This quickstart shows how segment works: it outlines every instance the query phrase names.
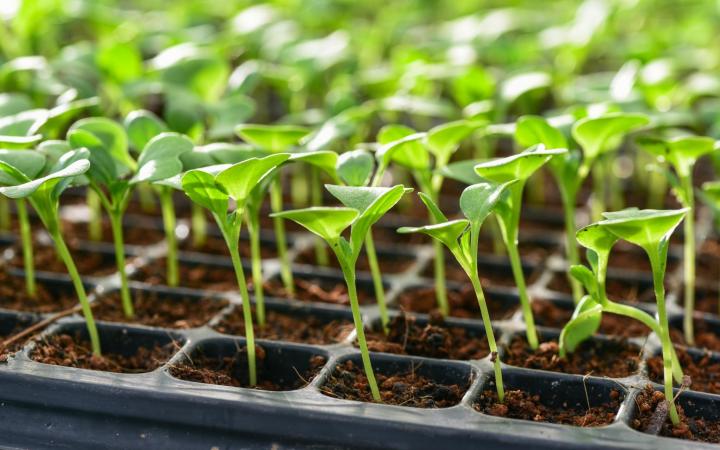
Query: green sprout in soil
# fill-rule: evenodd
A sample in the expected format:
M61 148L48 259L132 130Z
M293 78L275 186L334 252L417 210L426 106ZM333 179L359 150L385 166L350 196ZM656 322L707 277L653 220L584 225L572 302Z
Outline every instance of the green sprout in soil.
M366 238L372 225L396 204L408 190L401 185L397 185L391 188L375 187L362 187L327 185L329 192L343 203L344 207L314 207L273 213L272 216L292 220L326 241L338 259L347 286L355 328L365 371L373 399L377 402L382 401L371 363L357 292L355 267ZM349 241L341 234L350 226Z

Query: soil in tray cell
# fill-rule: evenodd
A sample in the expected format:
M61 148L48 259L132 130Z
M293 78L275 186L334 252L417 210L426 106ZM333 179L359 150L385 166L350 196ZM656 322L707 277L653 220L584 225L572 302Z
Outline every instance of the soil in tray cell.
M492 286L514 287L516 284L510 265L495 264L479 261L478 266L478 273L483 287ZM469 278L459 264L452 259L446 259L445 269L446 279L458 282L469 283ZM525 281L527 285L532 284L540 273L531 267L525 266L523 271L525 276ZM424 277L430 279L434 277L434 263L432 260L421 274Z
M542 300L538 300L532 303L532 307L536 325L558 329L562 329L570 319L573 313L573 305L569 303L567 307L563 307L550 301ZM601 324L598 332L602 334L625 337L642 337L650 334L650 329L640 322L636 320L623 316L607 313L603 313Z
M717 357L713 357L709 354L700 354L694 355L681 348L676 348L678 357L685 376L689 376L691 383L689 388L696 391L716 394L720 394L720 361ZM647 360L648 373L651 380L656 382L662 384L664 379L663 372L663 360L661 355L657 355Z
M388 374L375 370L375 376L379 388L382 403L387 404L421 408L443 408L453 406L459 403L469 386L468 382L461 384L442 384L422 375L414 370L408 370L397 373ZM321 389L322 393L329 396L343 399L367 402L373 402L371 393L363 367L349 359L337 365Z
M93 355L89 340L80 332L74 333L64 333L45 336L38 340L30 355L32 359L38 362L47 364L119 373L137 373L150 372L165 363L181 346L173 341L163 345L157 344L150 346L136 346L132 352L117 353L110 350L104 350L101 356Z
M236 276L232 267L206 264L191 264L180 261L179 266L179 287L198 289L204 289L221 292L230 291L238 291L238 286ZM160 258L140 267L136 273L132 276L133 279L153 285L167 285L167 275L166 262L165 258ZM245 273L249 287L251 284L251 277L247 270Z
M387 335L379 330L380 325L376 326L379 329L365 333L370 351L448 359L462 360L481 359L488 355L489 351L488 342L484 335L473 332L466 328L447 325L440 314L433 314L427 324L419 324L414 317L402 314L389 321Z
M640 360L641 348L621 340L606 340L590 339L584 342L572 353L568 353L567 358L561 358L558 353L559 346L556 339L541 342L537 350L530 349L524 335L519 335L514 337L510 344L504 348L503 362L512 366L583 375L591 375L600 377L621 378L632 375L638 371Z
M247 353L245 348L239 349L234 355L219 355L211 356L205 355L201 352L191 355L191 361L178 364L170 368L170 372L173 377L183 380L216 385L251 388L270 391L286 391L300 389L309 383L320 371L326 362L326 358L321 355L308 355L308 359L304 369L291 367L286 370L279 370L272 368L268 358L281 358L282 354L270 355L260 346L256 346L256 355L257 385L249 386Z
M266 296L295 299L308 302L317 302L348 306L350 302L346 285L342 279L322 279L309 277L300 277L296 275L294 279L295 292L292 296L288 293L280 279L272 279L264 284ZM363 285L358 282L357 287L358 302L362 305L372 304L375 301L373 291L365 289Z
M710 290L703 290L697 289L695 295L695 311L703 312L719 316L720 312L718 301L720 295L718 291ZM684 308L685 303L684 298L684 290L680 294L680 303ZM714 282L717 283L717 277Z
M77 299L71 285L66 288L61 288L56 284L47 282L37 279L36 284L37 291L34 297L29 296L26 291L25 281L22 276L11 275L3 269L0 269L0 308L18 311L22 311L38 313L48 313L60 311L71 308L77 304Z
M407 312L430 313L438 310L435 287L414 287L406 290L399 295L397 301L399 308ZM471 285L467 283L460 290L448 289L448 300L450 307L450 315L455 317L472 318L480 318L480 312L476 295ZM489 291L484 291L491 318L496 320L510 318L519 306L519 300L502 298Z
M141 227L129 226L126 224L123 228L123 236L124 244L129 245L139 245L144 246L158 243L164 239L164 233L159 229L148 227ZM64 236L71 236L76 239L90 240L87 222L72 222L66 221L62 224ZM103 219L102 226L102 233L100 241L108 243L113 243L113 237L109 221ZM69 239L69 245L72 245L72 239Z
M80 274L99 277L110 275L118 271L114 255L100 252L75 249L70 250L74 261ZM36 270L41 271L67 274L67 270L66 266L56 253L53 247L43 246L36 246L33 250L33 257ZM21 248L16 247L14 256L11 262L12 265L18 268L23 268L23 258Z
M378 263L380 270L383 274L395 274L405 272L414 262L414 257L405 255L390 255L378 254ZM297 263L318 266L315 250L314 248L308 248L299 254L294 262ZM366 254L362 253L357 260L356 271L370 272L370 266ZM329 263L328 267L340 270L340 266L338 260L333 255L329 255L328 261Z
M0 363L6 362L8 358L23 348L25 344L33 335L29 333L26 337L18 339L15 341L7 345L2 345L5 341L21 332L33 324L34 320L30 317L19 317L16 319L13 317L7 317L0 319Z
M651 280L627 280L615 278L609 276L606 282L606 290L608 297L613 300L625 303L635 303L642 302L655 303L655 298ZM556 272L549 282L546 288L552 291L565 293L569 295L573 294L566 274L562 272Z
M184 240L179 244L179 248L184 251L226 256L229 258L230 254L225 240L219 237L213 236L207 236L203 245L198 247L194 246L191 238ZM276 243L261 243L260 253L262 259L271 259L277 257ZM250 242L242 238L239 242L239 250L241 258L247 259L251 258L251 251Z
M712 322L700 319L694 319L694 326L695 342L692 347L709 350L716 352L720 352L720 324L716 322ZM673 342L683 345L688 345L684 335L682 321L671 323L670 335Z
M354 329L354 325L350 320L342 319L326 320L311 313L307 314L295 314L269 310L266 313L266 325L262 327L255 323L254 329L256 338L272 340L294 342L315 345L327 345L343 342ZM227 334L241 336L245 335L244 321L241 307L237 306L214 327L216 331Z
M94 308L95 318L99 320L124 323L132 323L155 327L178 329L196 328L206 324L228 304L227 300L208 298L195 298L169 295L151 291L139 290L132 290L131 294L134 310L134 318L126 318L123 310L119 292L114 292L107 295L98 300Z
M497 397L497 390L489 389L482 392L474 407L477 411L494 416L548 423L564 424L581 427L594 427L608 425L613 422L620 406L621 398L619 391L613 389L610 393L610 401L597 406L592 406L588 408L561 408L549 406L543 403L540 395L530 393L520 390L506 390L504 402L499 404Z
M713 443L720 443L720 420L710 420L700 417L693 417L686 415L683 406L677 405L678 413L680 417L680 425L674 426L667 415L667 409L664 394L647 385L643 391L636 397L635 402L637 409L636 417L631 421L631 426L637 430L653 434L658 434L662 436Z

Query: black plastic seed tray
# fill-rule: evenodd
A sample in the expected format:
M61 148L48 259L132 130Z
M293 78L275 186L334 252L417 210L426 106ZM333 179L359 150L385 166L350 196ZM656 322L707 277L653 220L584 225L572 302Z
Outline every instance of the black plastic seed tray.
M658 353L659 345L655 336L629 340L643 350L638 371L627 378L617 379L549 372L503 365L506 389L521 389L538 396L544 405L581 410L606 402L614 390L622 400L613 423L605 427L587 428L502 418L480 413L474 407L482 390L495 388L490 360L456 361L412 356L372 353L374 370L386 374L413 370L441 384L456 384L467 388L459 404L447 408L424 409L349 401L328 396L324 385L336 366L349 359L361 363L351 334L341 343L330 345L310 345L259 340L266 354L264 369L275 380L297 382L313 355L326 360L312 380L300 379L298 389L274 392L181 380L173 375L175 368L199 355L216 357L233 356L245 346L244 337L218 333L213 327L240 304L234 292L222 294L133 283L133 288L152 291L164 298L209 298L230 303L202 327L187 329L167 329L136 325L100 322L99 328L106 351L131 354L140 346L152 344L172 346L173 351L149 373L114 373L43 364L31 359L36 340L32 340L0 367L0 427L5 445L26 448L413 448L503 448L670 449L713 446L644 434L629 427L636 412L635 397L649 381L644 359ZM433 282L420 275L432 260L432 248L425 245L402 248L401 255L415 255L415 260L404 272L387 276L388 299L394 316L397 296L406 289ZM348 307L268 297L266 308L306 316L312 315L325 322L351 318ZM539 264L539 275L530 287L530 295L568 306L567 301L545 288L550 278L562 265L560 248ZM716 420L720 417L720 396L691 391L682 393L678 399L690 415ZM525 331L518 308L509 317L494 321L501 348ZM61 333L86 333L82 318L76 315L56 321L37 340ZM0 315L0 333L48 316L43 315L3 311ZM338 271L297 265L297 275L343 283ZM93 281L91 298L94 302L118 288L115 275ZM676 304L679 272L668 278L672 287L668 306L673 324L682 318L681 308ZM485 332L479 318L450 318L447 325L465 327L479 337ZM151 264L163 255L163 243L147 248L131 265ZM312 245L312 237L300 234L293 240L292 258ZM513 288L487 288L489 294L517 304ZM366 324L377 324L380 318L376 307L362 306ZM279 276L276 260L265 260L264 265L267 280ZM41 280L66 288L66 276L43 274ZM542 336L555 337L560 330L541 328ZM359 285L371 290L369 278L360 276ZM429 319L425 314L415 314L421 324ZM392 258L393 249L385 247L382 254ZM652 304L642 306L652 312Z

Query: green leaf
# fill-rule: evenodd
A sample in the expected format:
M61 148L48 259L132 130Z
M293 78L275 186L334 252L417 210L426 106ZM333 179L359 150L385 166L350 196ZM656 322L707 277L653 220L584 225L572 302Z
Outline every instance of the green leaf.
M91 151L91 158L95 157L94 153L103 152L110 156L118 164L127 168L134 169L137 165L128 152L128 138L124 128L116 122L107 118L97 117L92 117L79 120L72 125L68 133L68 140L72 142L71 137L74 131L80 130L94 136L96 140L91 146L84 142L83 145Z
M515 181L508 182L510 183L500 184L487 182L483 182L472 185L464 189L460 197L460 206L463 213L468 220L475 225L482 224L486 218L493 210L507 187Z
M72 150L71 146L66 141L60 140L48 140L38 144L37 151L44 155L46 159L46 166L52 167L60 159L62 155Z
M45 156L40 152L29 150L0 150L0 164L2 164L2 169L0 172L0 185L14 185L27 182L38 176L44 169L46 162Z
M124 124L130 143L134 149L138 152L142 151L150 140L159 134L167 130L167 127L164 122L151 112L146 110L136 110L129 113L124 120Z
M236 144L219 142L209 144L202 146L195 146L192 151L181 154L180 158L183 164L183 168L186 170L196 169L211 165L222 164L234 164L248 159L267 156L267 152L262 151L245 144Z
M619 238L600 222L589 225L579 230L576 234L577 241L584 247L594 251L599 254L608 255L611 249Z
M169 92L172 96L175 87L180 87L189 91L206 102L216 101L222 94L228 81L229 69L227 64L222 58L211 55L205 55L197 53L174 60L163 68L162 79L164 83L170 85ZM167 54L177 49L177 46L166 50ZM156 59L168 56L161 53ZM163 65L162 61L159 65Z
M227 212L229 204L229 196L216 181L214 175L203 170L191 170L182 175L181 181L182 189L189 198L194 202L202 206L218 216L221 217Z
M287 125L271 125L249 124L243 124L235 127L235 133L245 141L270 152L275 153L286 151L299 144L300 140L309 134L310 130L303 127Z
M654 210L650 209L640 210L636 208L629 208L618 212L607 212L602 214L606 220L599 222L611 232L618 237L648 250L655 246L668 241L672 233L682 221L689 210L688 208L676 210Z
M147 144L140 155L138 162L138 170L131 180L132 184L143 182L151 182L168 178L179 174L183 169L183 164L180 158L182 154L193 151L193 143L186 136L175 133L163 133L151 139Z
M216 180L223 188L237 203L239 209L243 208L248 197L257 184L259 183L279 165L289 159L290 154L284 153L280 153L262 158L251 158L233 165L219 173L216 177Z
M10 198L23 198L28 197L43 187L46 191L55 190L58 197L62 189L56 189L57 186L64 187L60 184L64 179L69 183L70 179L86 172L90 166L90 162L87 158L87 151L78 150L64 154L58 164L48 175L18 185L0 187L0 193ZM80 159L75 159L79 156L85 156Z
M372 155L365 150L359 149L346 152L340 155L337 160L336 170L339 177L345 184L352 186L365 186L371 179L374 167L374 159Z
M568 148L567 140L563 134L557 129L549 124L543 117L537 116L521 116L516 123L515 134L515 140L523 147L528 148L539 144L543 144L548 149Z
M338 157L337 153L330 151L317 151L313 152L293 153L287 162L303 162L318 168L322 170L330 176L333 180L337 180L336 165L337 165Z
M439 173L445 177L470 185L484 181L484 179L477 174L474 167L483 162L482 160L477 160L471 159L469 160L463 160L451 163L439 169Z
M501 97L505 103L512 103L525 94L535 90L546 89L551 86L552 81L549 75L543 72L529 72L516 75L509 78L504 81L501 87Z
M569 270L571 276L577 280L583 285L586 290L592 297L597 298L599 292L597 279L594 273L589 269L585 266L581 265L572 265Z
M430 196L420 191L418 194L421 200L425 205L434 219L436 223L440 223L449 221L446 217Z
M585 159L591 162L602 153L611 149L619 144L618 140L628 133L646 125L649 123L649 119L644 114L624 113L610 113L608 114L594 118L585 118L575 123L572 129L572 133L573 137L581 147L583 151Z
M6 148L26 148L41 140L42 136L39 132L40 128L45 124L49 117L49 112L44 109L35 109L0 118L0 146Z
M470 223L467 219L459 219L421 227L402 227L396 231L401 234L414 233L422 233L432 237L445 245L452 252L456 251L460 249L459 238L465 233Z
M567 351L572 352L584 341L596 333L599 328L602 318L602 307L595 299L590 296L586 296L581 299L576 308L570 321L566 324L561 333L561 344Z
M96 54L96 60L99 67L113 79L119 82L126 82L140 77L143 72L143 62L141 53L133 43L123 42L108 42L99 47Z
M255 114L255 102L250 98L243 95L237 94L222 98L217 102L208 106L209 120L210 126L208 134L211 139L228 139L234 136L237 124L244 122Z
M518 154L503 158L494 159L475 166L475 171L480 177L497 182L505 182L513 180L526 180L536 171L546 163L553 157L567 152L567 149L551 149L547 150L541 145L530 148Z
M270 215L270 217L278 217L292 220L330 243L334 242L340 238L342 232L354 222L359 215L358 211L352 208L340 207L313 207L304 209L284 211L276 213Z
M33 108L33 102L26 94L16 93L0 93L0 117L4 117L14 115Z
M715 147L715 142L712 138L696 136L681 136L672 139L664 140L658 138L648 137L639 138L635 141L642 149L656 156L662 161L667 161L673 166L680 176L688 176L692 171L692 169L698 159L714 151Z
M429 153L419 140L426 138L426 133L417 133L410 128L402 125L386 125L380 131L377 138L378 142L382 145L376 154L376 158L386 167L392 162L399 164L412 170L424 170L430 168L430 162Z
M448 161L453 153L458 149L460 142L468 136L472 131L480 126L480 122L472 123L464 120L460 120L439 125L429 130L425 139L425 143L429 151L438 159L444 161Z

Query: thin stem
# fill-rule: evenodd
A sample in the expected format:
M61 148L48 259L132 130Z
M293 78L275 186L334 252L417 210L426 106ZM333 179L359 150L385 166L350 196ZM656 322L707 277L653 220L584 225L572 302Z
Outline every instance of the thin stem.
M434 256L434 260L433 264L435 285L436 299L441 314L446 317L450 314L449 301L448 303L446 280L445 265L445 253L443 245L440 241L433 240ZM416 176L416 180L422 191L427 192L431 197L434 203L438 204L439 188L435 189L436 186L442 186L438 183L433 183L432 179L428 180L420 176ZM433 214L429 214L429 219L432 224L438 223Z
M313 167L310 171L311 205L320 205L322 201L322 195L318 170ZM315 240L315 247L316 261L319 266L327 266L329 262L328 256L324 242L320 238L316 237Z
M265 312L262 265L260 242L260 235L259 218L255 211L246 210L246 222L248 226L248 230L251 248L251 261L252 267L253 289L255 299L256 313L257 320L260 327L265 326Z
M0 230L6 230L4 231L10 230L11 219L11 215L9 205L9 199L4 196L0 196Z
M166 238L167 246L167 254L166 258L167 274L166 276L168 285L174 287L179 285L179 275L177 250L177 240L175 232L176 228L176 218L171 189L166 187L160 187L160 201Z
M690 211L686 214L683 226L684 230L683 268L684 280L684 329L685 339L688 345L694 345L694 330L693 315L695 308L695 245L694 204L692 175L688 174L680 178L687 201L686 207L690 207Z
M499 402L504 402L504 388L501 365L497 347L486 301L477 272L470 273L470 278L473 285L480 309L482 318L491 355L491 359L494 365L495 381Z
M389 320L386 303L384 286L375 248L371 230L369 230L365 240L365 248L371 273L382 325L383 331L387 335Z
M242 306L245 329L245 335L247 346L249 381L250 386L255 386L257 383L255 344L252 313L250 298L239 252L239 224L231 230L223 230L223 234L229 249L233 266L242 300Z
M566 256L569 266L576 265L580 263L579 253L576 240L575 196L567 195L562 195L562 199L564 212L565 230L565 244ZM566 275L569 281L572 291L575 304L579 302L583 295L583 291L582 284L572 276L568 270Z
M137 185L137 190L142 211L149 213L155 211L155 204L153 200L152 190L149 184L142 183Z
M126 268L126 259L125 255L122 222L122 212L111 212L109 213L114 245L116 262L120 277L121 284L120 289L121 301L124 313L126 318L130 319L134 317L134 309L132 299L130 293Z
M593 221L598 221L602 219L602 214L605 210L605 187L606 177L604 163L595 161L597 162L592 167L592 185L591 208L591 217Z
M93 354L101 357L101 348L99 334L94 319L92 311L82 280L71 255L59 230L59 226L53 226L49 231L55 244L57 253L63 261L74 286L84 316Z
M538 338L529 297L527 293L522 267L516 241L508 241L506 244L510 260L512 270L518 290L523 316L526 326L526 332L528 343L533 350L538 349Z
M93 241L100 241L102 238L102 225L101 202L100 198L96 192L92 189L87 190L86 200L90 213L88 227L89 239Z
M273 217L273 223L277 248L281 271L281 277L286 291L291 296L295 294L294 282L288 252L284 221L281 217ZM275 213L282 211L283 207L282 192L282 188L279 174L271 183L269 189L270 193L271 211Z
M36 285L34 269L33 243L31 226L28 216L25 199L17 199L16 202L21 237L26 290L29 297L36 297Z
M204 208L193 202L191 208L191 222L192 242L193 248L200 249L205 245L207 237L207 222Z

